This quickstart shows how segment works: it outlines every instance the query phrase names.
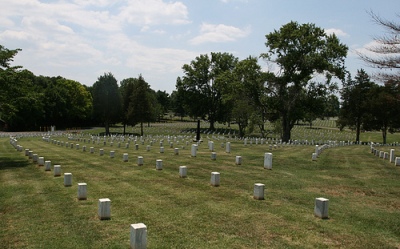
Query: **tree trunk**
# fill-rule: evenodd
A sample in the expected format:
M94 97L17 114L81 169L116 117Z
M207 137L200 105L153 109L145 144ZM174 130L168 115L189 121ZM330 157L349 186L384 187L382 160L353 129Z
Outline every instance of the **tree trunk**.
M360 140L360 136L361 122L358 120L356 124L356 142L359 142Z
M282 114L282 142L289 142L289 141L291 137L291 128L290 123L287 117L288 116L284 114L283 116Z
M109 124L108 122L107 122L105 122L105 131L107 137L110 133Z
M209 129L213 131L214 129L215 131L215 125L214 127L215 121L214 120L210 120L210 128Z
M382 132L383 144L386 144L387 140L387 126L385 126L382 128Z
M123 134L125 137L126 131L126 124L124 122L123 127Z
M143 136L143 122L140 123L141 132L141 136Z

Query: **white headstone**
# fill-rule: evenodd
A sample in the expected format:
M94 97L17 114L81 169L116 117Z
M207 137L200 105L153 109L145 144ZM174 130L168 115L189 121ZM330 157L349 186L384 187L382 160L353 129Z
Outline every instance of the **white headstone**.
M216 160L217 156L216 152L212 152L211 155L211 160Z
M44 166L44 157L38 157L38 165L40 166Z
M64 186L68 187L71 186L72 186L72 173L64 173Z
M174 148L174 155L179 155L179 148Z
M196 144L192 144L191 151L191 157L196 157L197 153L197 149L198 145Z
M138 166L143 166L144 162L143 156L138 156Z
M51 161L45 161L45 171L51 171Z
M179 174L181 178L186 178L187 176L187 166L180 166L179 169Z
M128 153L124 153L123 156L123 162L128 162Z
M55 177L60 176L61 176L61 166L59 165L54 165L53 172L54 170L54 175Z
M225 147L226 151L225 149L226 153L230 153L231 151L231 146L230 142L227 142L226 145L226 149Z
M162 164L162 160L161 159L157 159L156 162L156 169L158 170L162 170L163 165Z
M260 183L255 183L257 184L254 184L253 198L259 200L264 200L264 191L265 185Z
M211 185L214 186L219 186L220 184L220 173L218 172L211 172Z
M147 247L147 228L145 224L141 223L136 223L138 224L131 224L130 229L130 248L133 249L146 249Z
M110 205L111 207L111 202L109 198L101 198L103 199L99 199L98 206L98 216L100 220L106 220L111 218L111 212Z
M271 171L272 167L272 160L273 156L272 153L265 153L264 156L264 168L266 169L270 169Z
M241 165L242 163L242 157L240 156L236 156L236 157L235 161L236 165Z
M323 219L329 218L328 217L328 213L329 199L324 198L320 197L321 198L316 198L315 200L314 215Z
M99 149L99 155L102 156L104 155L104 149Z
M78 183L78 197L77 195L78 200L86 200L87 198L87 184L85 183Z
M390 151L390 162L393 163L395 159L395 151L396 150L392 149Z

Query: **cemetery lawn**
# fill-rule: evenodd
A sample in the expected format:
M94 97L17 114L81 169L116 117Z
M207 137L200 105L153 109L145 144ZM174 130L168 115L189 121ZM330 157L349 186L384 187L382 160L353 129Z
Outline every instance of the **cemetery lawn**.
M19 139L18 144L52 162L52 170L47 172L11 146L8 138L0 138L0 248L129 248L130 224L143 223L147 226L147 248L400 248L400 168L371 154L369 146L351 146L331 148L324 151L316 161L310 160L315 147L310 145L281 147L270 151L268 145L255 144L244 146L242 141L231 141L231 153L226 153L219 140L213 140L218 160L212 161L207 145L207 139L200 145L196 157L190 157L190 142L187 147L183 141L173 146L180 148L179 155L174 155L174 149L164 143L165 153L159 153L159 142L155 142L150 151L146 151L147 141L136 150L132 142L130 148L92 144L74 141L80 144L80 150L45 142L40 138L25 138ZM317 197L329 198L329 219L320 219L314 216L314 202ZM111 220L99 220L97 216L99 198L109 198L111 202ZM63 177L53 177L53 166L57 164L61 165L62 175L68 172L73 174L73 187L63 187ZM255 183L265 183L265 200L253 200L253 187ZM77 185L80 181L87 183L88 200L77 201ZM273 152L273 170L263 169L263 157L266 152ZM217 187L210 186L210 178L213 171L220 172L221 185ZM188 178L179 178L179 165L188 167ZM163 159L163 170L157 171L155 167L157 159ZM238 154L243 157L243 165L235 165L235 158ZM137 156L144 156L144 166L137 166ZM129 162L122 162L122 153L129 153ZM72 142L64 136L53 138L66 142ZM99 148L104 148L105 156L99 156ZM115 150L115 158L108 157L111 150ZM388 153L392 147L379 147ZM88 151L92 145L95 149L95 154ZM82 151L82 145L87 145L87 152Z

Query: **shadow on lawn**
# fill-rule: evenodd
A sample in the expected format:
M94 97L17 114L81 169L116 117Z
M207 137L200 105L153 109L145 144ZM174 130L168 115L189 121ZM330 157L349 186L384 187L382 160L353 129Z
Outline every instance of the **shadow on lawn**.
M18 160L6 157L0 157L0 170L3 170L17 168L25 167L31 165L29 161L28 160L18 159Z

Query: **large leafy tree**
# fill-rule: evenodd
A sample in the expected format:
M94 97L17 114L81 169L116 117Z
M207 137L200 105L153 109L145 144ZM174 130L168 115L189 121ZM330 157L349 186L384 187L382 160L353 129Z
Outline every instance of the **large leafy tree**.
M299 114L299 109L302 105L301 98L305 88L315 74L319 74L325 77L324 83L328 88L334 75L343 81L345 74L344 62L348 49L346 45L340 43L335 34L327 35L324 30L312 24L299 24L293 21L270 33L266 35L266 45L268 52L260 55L271 63L275 63L278 69L277 73L269 72L267 82L267 86L273 101L273 107L279 116L282 127L282 140L286 142L291 139L291 130L296 122L302 118Z
M130 99L126 115L127 119L129 125L135 126L136 124L140 124L141 131L141 135L143 135L143 124L146 122L150 122L155 120L155 110L157 102L155 95L155 92L151 89L149 84L145 81L141 74L138 78L129 80L133 82L132 91L130 94Z
M248 126L251 128L258 124L263 137L265 134L264 124L267 119L267 99L264 85L265 81L265 74L262 72L261 67L258 63L257 58L251 56L238 62L232 72L227 74L224 78L226 81L226 88L230 90L224 95L225 104L232 106L231 115L231 119L235 121L239 127L239 136L243 137Z
M21 49L10 50L1 45L0 46L0 119L5 122L9 130L31 130L38 129L44 117L42 109L43 109L43 101L42 103L43 93L35 90L34 83L35 75L28 70L24 70L19 66L10 66L13 59Z
M342 130L345 126L354 127L356 131L356 141L360 141L360 134L362 126L364 123L366 124L367 117L370 112L370 105L371 98L369 97L371 89L376 84L371 81L369 75L362 69L357 72L354 81L349 74L347 80L343 83L343 87L341 91L341 96L342 104L338 121L338 125Z
M172 91L170 98L170 104L171 108L175 115L177 115L181 117L181 120L183 120L183 117L186 116L186 111L184 99L184 94L183 90L177 89L179 90ZM177 79L177 84L175 85L180 85L181 79L179 76Z
M394 81L390 80L382 86L376 84L372 86L370 90L367 95L369 112L366 116L366 121L363 125L364 128L368 130L380 130L382 133L382 139L384 145L387 141L387 132L393 132L400 127L400 118L398 114L400 111L400 105L399 101L400 97L400 89L399 82Z
M199 56L189 64L185 64L183 67L184 75L180 81L177 81L177 92L184 92L184 97L185 105L189 114L194 117L200 117L209 121L211 130L215 130L215 122L227 120L230 106L224 105L223 96L226 86L224 78L230 72L234 69L238 59L231 54L227 53L211 53L211 56L205 55L201 55Z
M94 117L98 119L98 121L103 123L105 127L105 131L108 136L110 133L109 129L111 124L115 123L120 121L122 108L121 105L121 97L117 81L114 76L110 73L106 73L99 77L97 81L93 85L92 91L93 101L93 111Z

